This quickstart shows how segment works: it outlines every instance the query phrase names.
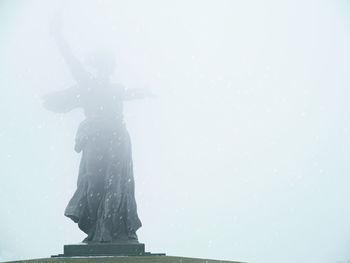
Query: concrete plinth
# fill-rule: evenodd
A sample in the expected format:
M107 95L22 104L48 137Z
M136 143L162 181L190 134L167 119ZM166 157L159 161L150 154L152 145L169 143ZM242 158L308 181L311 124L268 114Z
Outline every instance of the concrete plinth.
M82 243L76 244L64 245L64 253L53 257L74 257L81 256L79 257L100 256L136 256L157 255L166 255L164 254L152 254L148 252L145 252L145 245L141 243Z

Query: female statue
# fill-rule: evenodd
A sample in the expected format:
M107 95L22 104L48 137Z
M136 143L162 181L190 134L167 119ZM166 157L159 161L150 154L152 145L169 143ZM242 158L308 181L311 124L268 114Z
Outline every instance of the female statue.
M65 90L49 94L44 97L44 105L46 109L56 112L67 112L76 108L83 108L86 118L80 125L76 135L75 150L82 154L76 191L67 206L64 214L78 224L79 228L88 235L82 242L138 242L136 231L142 226L137 213L137 209L134 192L133 165L130 138L123 119L123 102L127 100L152 96L148 91L143 89L125 90L123 86L111 83L110 77L114 69L114 58L107 52L96 52L89 57L87 63L94 68L96 73L93 75L86 71L77 58L73 56L69 47L63 38L57 25L55 26L54 35L60 51L77 83L76 85Z

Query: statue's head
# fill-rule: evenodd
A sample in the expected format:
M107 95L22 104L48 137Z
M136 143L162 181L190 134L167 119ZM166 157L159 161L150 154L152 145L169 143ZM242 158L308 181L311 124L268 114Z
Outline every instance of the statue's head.
M115 69L115 59L114 54L110 50L100 49L89 53L85 58L84 60L86 65L91 68L96 77L101 78L106 78L110 77L113 73Z

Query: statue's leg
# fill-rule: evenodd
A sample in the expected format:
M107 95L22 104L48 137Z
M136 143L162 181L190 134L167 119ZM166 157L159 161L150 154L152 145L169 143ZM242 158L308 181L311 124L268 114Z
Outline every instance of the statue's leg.
M106 159L103 150L100 145L90 144L85 153L83 153L87 155L86 160L86 172L87 187L86 192L88 212L89 221L91 222L90 230L87 237L86 241L90 241L93 240L96 229L96 225L98 218L98 211L101 204L101 200L104 198L105 192L105 181Z

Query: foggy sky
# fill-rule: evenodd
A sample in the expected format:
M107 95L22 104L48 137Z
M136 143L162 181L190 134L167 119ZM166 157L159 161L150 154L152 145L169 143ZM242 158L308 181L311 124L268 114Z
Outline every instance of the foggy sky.
M335 1L223 1L106 1L20 1L0 0L0 172L1 176L0 199L0 261L45 257L62 252L63 245L80 242L85 236L72 221L63 216L64 209L75 190L80 156L73 151L75 131L84 117L79 109L66 114L53 114L42 107L41 98L45 93L66 88L75 83L57 48L50 32L50 24L56 10L62 8L62 33L78 58L83 61L85 55L98 48L107 48L115 53L117 65L113 80L129 88L150 88L158 98L126 102L124 110L126 123L132 140L138 210L143 226L138 232L140 242L146 243L146 251L164 252L169 255L267 263L276 262L347 262L350 258L349 151L350 141L349 106L350 62L350 4L343 0Z

